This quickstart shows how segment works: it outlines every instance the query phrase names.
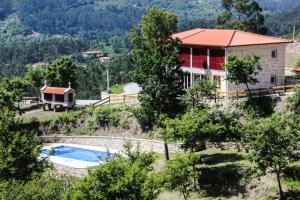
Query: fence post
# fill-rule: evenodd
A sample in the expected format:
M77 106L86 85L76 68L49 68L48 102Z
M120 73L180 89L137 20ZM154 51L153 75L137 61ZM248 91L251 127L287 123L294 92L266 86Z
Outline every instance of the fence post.
M218 91L216 91L215 96L215 100L214 98L216 104L217 100L217 95Z
M124 93L123 95L123 103L127 102L126 101L126 97Z
M286 86L284 82L284 93L286 93Z

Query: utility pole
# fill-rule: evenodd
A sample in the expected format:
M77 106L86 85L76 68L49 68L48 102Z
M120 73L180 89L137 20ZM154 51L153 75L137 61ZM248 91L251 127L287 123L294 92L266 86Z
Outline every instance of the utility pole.
M296 27L295 25L293 28L293 41L295 41L295 37Z
M109 70L108 69L106 70L107 74L107 90L109 93L110 88L110 84L109 75Z

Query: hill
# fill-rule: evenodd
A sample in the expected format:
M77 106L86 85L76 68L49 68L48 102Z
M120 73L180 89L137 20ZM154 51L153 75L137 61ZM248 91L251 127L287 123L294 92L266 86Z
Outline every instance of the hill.
M155 5L166 9L176 13L179 17L183 29L193 28L199 26L210 27L214 26L213 20L221 10L221 0L143 0L42 0L0 0L0 19L4 20L8 16L13 13L17 14L21 21L32 30L42 33L56 35L56 34L63 35L67 34L69 35L82 37L90 39L103 38L109 38L116 35L123 35L138 24L147 7ZM264 9L266 13L271 13L284 11L289 9L300 3L298 0L260 0L259 2Z
M291 34L293 30L293 26L295 26L297 31L298 30L300 29L300 5L299 5L294 8L277 14L278 15L268 17L267 24L269 28L271 33L275 35L280 35Z

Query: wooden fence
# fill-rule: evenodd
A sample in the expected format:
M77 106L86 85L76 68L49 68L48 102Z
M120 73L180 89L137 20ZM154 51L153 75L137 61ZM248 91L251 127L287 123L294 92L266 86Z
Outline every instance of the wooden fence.
M251 89L250 91L238 91L220 92L216 92L215 99L216 100L221 100L227 98L227 99L234 98L245 98L249 97L249 92L251 93L251 96L260 97L258 96L272 95L277 94L280 96L284 95L286 92L290 92L297 88L300 88L300 84L294 84L292 85L275 86L271 88L269 88Z
M96 108L103 105L110 104L130 103L137 103L138 101L138 94L136 93L134 94L125 94L115 95L111 95L93 104L92 105L93 108Z
M273 95L277 94L280 96L285 95L286 92L290 92L297 88L300 88L300 84L295 84L291 85L275 86L271 88L269 88L251 89L250 92L252 97L257 97L269 95ZM138 102L138 94L122 94L118 95L111 95L93 104L92 105L93 108L108 104L129 103L134 103ZM248 98L249 96L249 91L231 91L227 92L216 92L215 97L215 101L218 101L226 99L231 99ZM198 98L199 100L203 100L203 98Z

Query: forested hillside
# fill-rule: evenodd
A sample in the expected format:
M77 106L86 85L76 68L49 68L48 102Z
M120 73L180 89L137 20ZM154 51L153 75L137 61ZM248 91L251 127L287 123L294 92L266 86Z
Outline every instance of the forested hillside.
M268 21L268 25L270 32L276 35L292 34L293 26L296 26L296 30L299 30L300 28L300 5L297 6L296 6L292 9L278 14L274 17L269 17Z
M175 13L179 18L181 31L197 27L207 27L211 28L215 27L215 22L216 16L222 12L221 0L0 0L0 79L5 76L22 75L24 74L25 65L40 62L51 62L62 55L72 55L76 57L80 51L91 49L95 49L103 51L110 55L119 54L130 47L126 36L130 30L138 25L147 8L154 5L165 8ZM267 17L267 22L269 34L276 35L283 35L291 33L294 24L300 30L300 16L299 11L300 7L295 8L296 4L300 4L299 0L259 0L260 5L264 8L264 13Z
M213 27L212 21L216 16L222 10L220 0L208 0L204 1L192 0L105 0L16 0L2 0L0 3L0 19L3 19L13 12L17 14L21 21L32 30L48 34L58 34L63 35L68 34L93 39L101 37L108 38L117 35L123 35L138 24L147 7L156 5L176 13L180 17L181 24L184 29L195 26ZM264 9L266 13L274 14L275 12L284 11L291 8L300 3L298 0L260 0L259 2Z

